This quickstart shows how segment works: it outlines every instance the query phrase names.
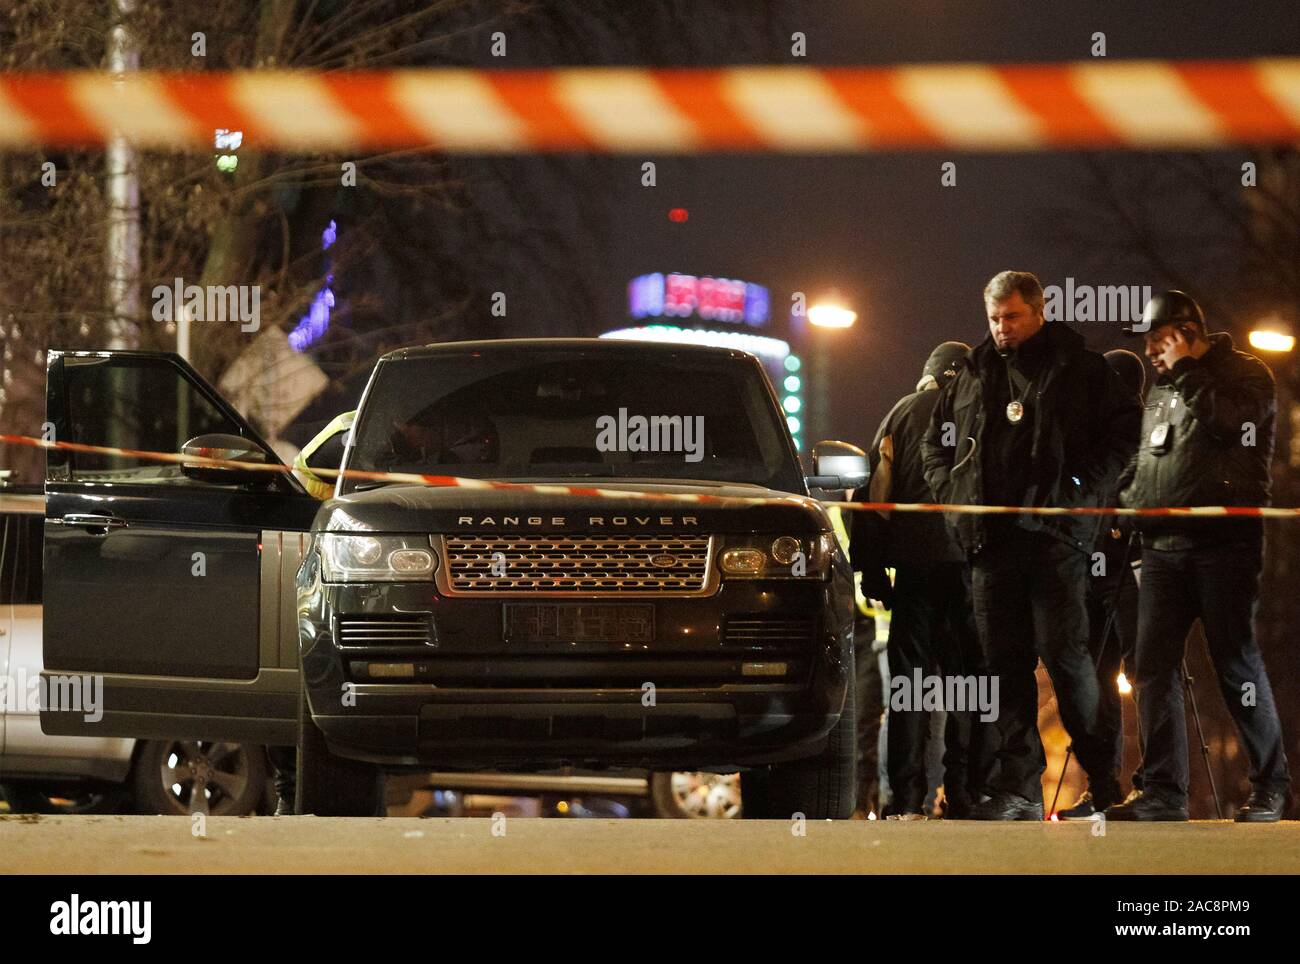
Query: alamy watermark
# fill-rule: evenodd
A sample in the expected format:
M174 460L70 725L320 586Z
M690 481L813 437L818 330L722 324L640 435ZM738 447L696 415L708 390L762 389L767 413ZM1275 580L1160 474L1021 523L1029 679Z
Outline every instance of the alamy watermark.
M44 677L39 674L28 677L25 669L19 668L17 673L0 675L0 709L8 713L35 714L43 711L81 713L86 723L99 723L103 717L104 676L100 675L76 674L50 674Z
M995 675L924 675L918 667L911 676L901 675L892 676L890 680L890 697L889 708L891 712L978 712L980 722L995 722L999 716L999 677Z
M260 285L185 285L182 278L176 277L171 286L157 285L151 291L153 299L152 318L160 322L174 321L184 317L196 322L219 322L238 321L242 332L256 332L260 326Z
M1152 286L1097 285L1077 284L1072 277L1066 277L1065 286L1051 285L1044 287L1044 318L1049 321L1082 322L1110 322L1131 325L1134 332L1145 332L1150 326L1141 324L1143 310L1152 297Z
M596 449L601 452L685 452L685 462L698 463L703 459L704 416L628 415L627 408L619 408L617 416L607 415L598 417L596 421L597 430Z
M50 934L59 936L130 936L134 944L148 944L151 939L152 902L148 900L83 900L74 892L67 901L56 901L50 905Z

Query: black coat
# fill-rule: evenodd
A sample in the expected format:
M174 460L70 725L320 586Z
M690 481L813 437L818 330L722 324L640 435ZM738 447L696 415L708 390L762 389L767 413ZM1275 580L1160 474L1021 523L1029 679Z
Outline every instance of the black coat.
M1115 498L1118 478L1136 448L1142 408L1101 354L1088 350L1081 335L1059 321L1047 323L1042 335L1048 339L1046 358L1026 407L1032 426L1029 465L991 465L983 453L989 420L1006 418L1004 363L990 337L972 350L957 377L942 391L922 444L925 477L937 502L985 505L986 474L998 472L1003 480L1012 474L1025 485L1022 505L1066 507L1100 506ZM1018 526L1048 533L1085 552L1091 552L1102 520L1100 516L1015 516ZM959 544L969 553L979 552L990 536L989 515L952 514L950 521Z
M964 556L947 531L942 516L932 513L898 512L889 514L854 512L851 534L851 556L854 568L862 572L864 593L871 598L888 599L888 595L881 595L889 585L884 571L886 567L924 568L945 562L961 562ZM933 501L923 473L921 443L940 393L936 388L911 393L900 400L881 423L869 451L870 483L854 493L854 500L879 502L920 503Z
M1271 500L1269 469L1274 441L1276 402L1274 379L1268 367L1255 356L1236 350L1228 333L1212 333L1210 350L1199 359L1184 358L1157 380L1147 400L1138 450L1121 479L1123 505L1134 507L1162 507L1199 505L1268 506ZM1149 548L1186 549L1198 538L1216 540L1234 533L1259 530L1258 520L1172 520L1145 517L1138 522ZM1167 424L1165 443L1154 446L1151 435L1162 422Z

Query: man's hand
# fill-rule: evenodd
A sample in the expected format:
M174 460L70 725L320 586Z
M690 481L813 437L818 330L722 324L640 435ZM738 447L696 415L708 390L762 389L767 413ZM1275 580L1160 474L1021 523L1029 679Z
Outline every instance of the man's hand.
M1160 344L1159 362L1163 370L1170 371L1179 360L1192 356L1192 346L1186 335L1179 327L1173 326Z

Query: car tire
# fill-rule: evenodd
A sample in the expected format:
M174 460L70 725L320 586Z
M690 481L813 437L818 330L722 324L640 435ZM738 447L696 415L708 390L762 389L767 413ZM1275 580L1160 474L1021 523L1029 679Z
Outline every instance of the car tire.
M840 719L830 731L824 750L813 757L773 765L768 768L764 779L762 770L742 774L742 800L747 816L751 812L750 786L754 787L756 798L754 805L760 812L752 815L776 819L788 819L800 812L807 819L850 819L856 806L857 781L856 776L856 701L851 670ZM755 773L747 783L743 777Z
M661 771L650 774L649 789L655 817L674 819L733 819L744 814L744 803L742 795L739 810L733 813L724 812L718 813L715 803L721 802L724 810L735 811L734 784L716 788L724 794L719 798L710 796L706 808L715 812L693 812L683 805L674 785L679 773ZM705 780L711 779L709 775L697 775ZM679 774L689 777L691 774Z
M384 783L382 771L373 764L338 757L330 751L321 732L312 719L304 689L300 694L295 813L322 816L353 817L383 816L384 812Z
M220 781L207 780L208 814L214 816L241 816L255 813L262 801L269 778L269 764L262 746L223 742L164 740L143 740L137 745L130 782L135 811L142 814L187 815L197 811L192 800L196 784L194 774L177 771L172 765L172 758L203 760L205 765L221 775Z

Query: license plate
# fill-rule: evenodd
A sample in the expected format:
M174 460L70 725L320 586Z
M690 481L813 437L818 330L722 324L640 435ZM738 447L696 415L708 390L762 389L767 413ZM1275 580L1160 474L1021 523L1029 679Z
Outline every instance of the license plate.
M581 603L552 603L542 604L505 604L504 611L504 634L506 642L523 643L569 642L612 643L647 643L653 641L653 605L637 605Z

